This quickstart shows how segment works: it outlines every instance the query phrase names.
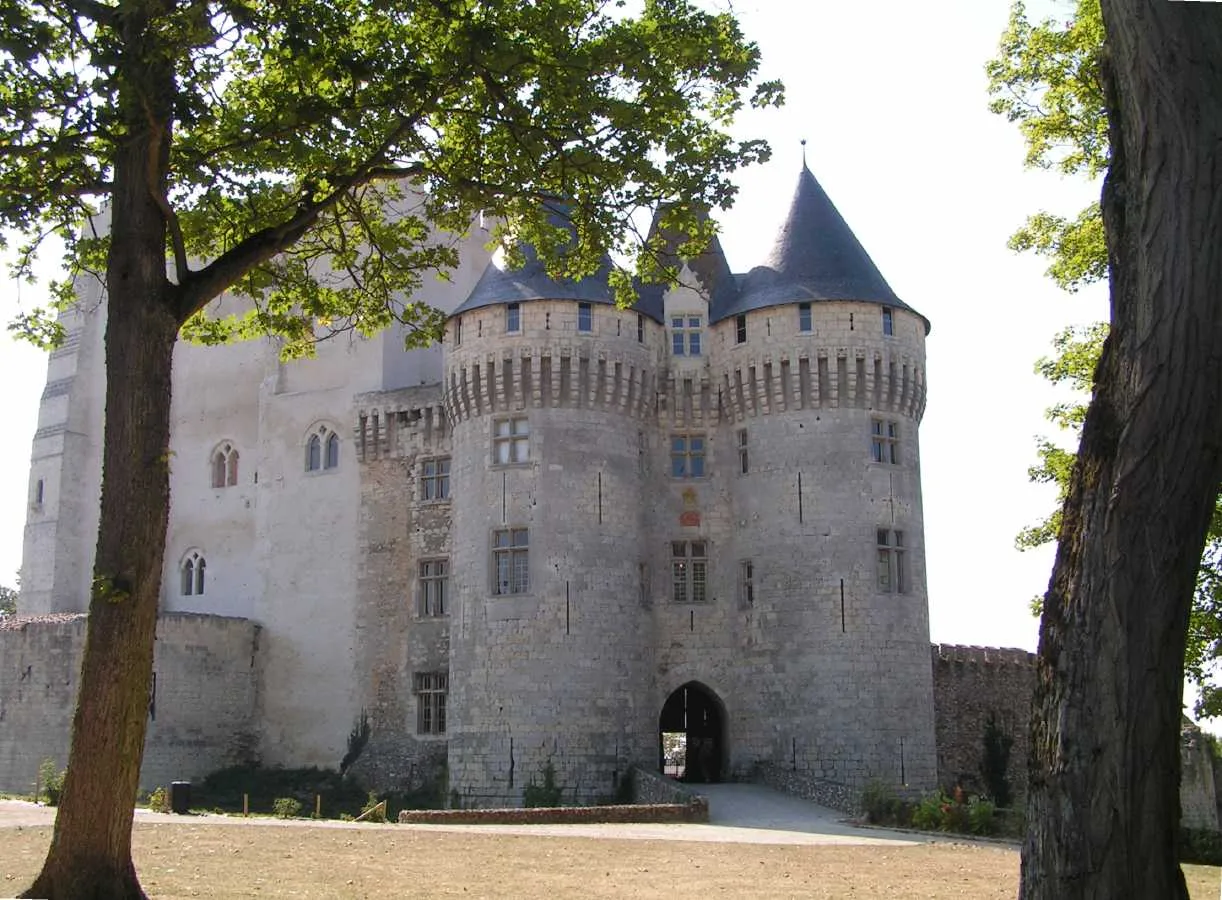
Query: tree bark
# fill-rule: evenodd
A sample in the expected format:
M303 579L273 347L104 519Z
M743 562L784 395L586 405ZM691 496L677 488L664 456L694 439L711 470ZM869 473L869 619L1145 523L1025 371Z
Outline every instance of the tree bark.
M1196 571L1222 473L1222 117L1222 16L1212 4L1151 0L1103 0L1107 45L1112 160L1103 196L1111 284L1112 328L1103 353L1064 512L1057 557L1044 605L1033 716L1027 837L1023 849L1020 896L1026 900L1093 898L1187 898L1177 858L1183 656Z
M40 875L24 896L51 898L144 898L131 857L131 831L144 745L169 498L168 480L172 353L180 323L173 311L173 288L166 276L166 225L156 193L165 189L174 76L157 47L150 4L136 0L118 8L125 53L117 72L127 135L115 158L109 254L107 264L106 397L100 522L86 638L66 777L51 844Z

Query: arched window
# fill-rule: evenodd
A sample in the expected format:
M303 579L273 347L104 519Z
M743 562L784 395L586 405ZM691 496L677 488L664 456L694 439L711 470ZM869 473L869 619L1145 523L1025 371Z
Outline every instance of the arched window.
M307 442L305 458L305 467L307 472L315 472L335 469L339 466L340 450L340 440L337 433L325 425L318 427L316 431L311 434Z
M221 488L237 485L239 454L235 447L231 443L227 442L219 446L214 453L211 462L212 488Z
M206 561L198 551L191 551L183 561L180 573L180 593L184 596L203 595L205 591L205 581Z

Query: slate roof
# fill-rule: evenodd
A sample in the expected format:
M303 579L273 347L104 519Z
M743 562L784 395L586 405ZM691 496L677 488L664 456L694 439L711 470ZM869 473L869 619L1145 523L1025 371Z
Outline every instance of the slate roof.
M905 309L920 315L897 297L816 179L804 164L790 209L768 261L740 278L738 295L727 303L715 304L710 316L712 322L754 310L790 303L846 300L872 303ZM930 323L921 315L928 333Z
M453 317L477 309L501 304L534 300L557 300L584 301L614 306L614 299L608 280L612 264L609 258L605 258L599 270L593 275L578 281L567 279L553 279L548 275L533 246L522 243L521 248L525 261L521 268L509 269L503 250L496 252L469 296L449 316ZM562 205L548 205L549 219L553 225L572 230L572 226Z

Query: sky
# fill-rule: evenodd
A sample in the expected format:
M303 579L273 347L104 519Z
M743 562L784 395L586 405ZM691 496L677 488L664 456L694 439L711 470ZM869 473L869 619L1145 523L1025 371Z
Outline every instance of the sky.
M1098 185L1023 168L1023 145L1016 127L988 111L984 63L994 54L1008 15L1009 0L876 0L868 4L819 0L760 0L732 3L746 34L762 48L763 77L784 80L787 100L783 109L746 112L735 127L740 138L765 137L774 148L771 162L739 172L736 207L720 216L723 247L735 271L746 271L766 257L798 181L804 141L807 163L898 295L933 323L927 346L928 404L920 432L931 637L936 642L1036 648L1038 624L1029 611L1030 599L1046 590L1053 550L1018 552L1013 544L1017 532L1052 509L1053 488L1028 483L1027 469L1035 460L1035 435L1052 433L1042 411L1062 396L1033 372L1061 327L1106 318L1107 294L1102 285L1070 296L1047 280L1042 260L1007 250L1006 239L1027 215L1040 209L1071 214L1098 196ZM46 369L45 355L0 333L0 379L4 384L5 439L0 440L0 584L15 586L29 491L29 456ZM0 303L0 321L44 297L35 287L9 282ZM1066 15L1064 3L1028 2L1032 15Z

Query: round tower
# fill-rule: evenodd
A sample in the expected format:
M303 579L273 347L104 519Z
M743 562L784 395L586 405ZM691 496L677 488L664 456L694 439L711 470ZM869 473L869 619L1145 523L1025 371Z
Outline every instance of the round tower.
M729 450L728 490L734 531L728 554L733 565L744 690L761 698L741 708L741 758L768 761L858 789L871 779L932 788L936 775L918 427L925 405L925 340L930 324L896 296L805 164L790 210L768 263L749 272L735 301L713 311L712 342L723 414L716 441Z
M629 762L642 758L651 742L650 715L637 700L647 692L653 655L641 585L643 499L640 482L646 415L652 415L663 332L656 309L618 310L607 285L608 262L597 275L578 282L553 281L529 248L523 268L510 270L498 253L467 300L447 320L444 393L452 425L452 606L450 636L449 780L465 806L522 805L528 785L543 788L549 776L566 803L614 793Z

